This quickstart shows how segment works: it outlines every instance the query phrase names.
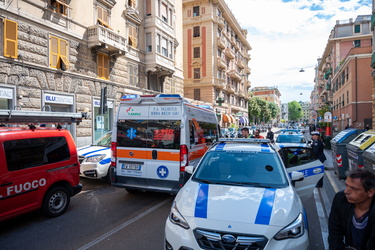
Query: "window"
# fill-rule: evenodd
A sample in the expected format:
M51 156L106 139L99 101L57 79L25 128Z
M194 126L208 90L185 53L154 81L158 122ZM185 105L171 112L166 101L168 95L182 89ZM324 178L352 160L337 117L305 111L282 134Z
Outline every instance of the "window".
M151 0L146 0L146 16L151 16Z
M68 58L68 42L65 40L52 36L50 38L50 67L59 69L66 70L70 65Z
M356 24L358 25L354 25L354 33L360 33L361 32L361 28L360 24Z
M63 15L67 15L67 9L70 8L72 8L67 4L67 0L51 0L51 7L54 12L59 13Z
M106 55L98 53L97 58L97 70L98 78L104 79L107 80L109 79L109 59L108 55Z
M10 20L5 19L4 22L4 56L12 58L17 58L18 56L18 23Z
M146 53L152 52L152 38L151 33L146 33Z
M122 147L143 148L155 148L180 149L180 133L181 135L180 120L137 120L128 120L122 121L117 123L117 128L118 138L117 145ZM134 130L133 134L128 133L129 130ZM130 136L135 134L135 137Z
M194 89L194 100L200 100L200 89Z
M199 12L199 6L194 6L193 9L193 17L199 16L200 15Z
M354 40L353 45L355 48L362 46L361 45L360 40Z
M97 19L99 24L105 27L109 28L109 18L108 11L105 9L99 6L97 6Z
M128 40L128 45L129 45L134 48L137 48L137 38L138 36L137 27L133 26L134 25L129 25L128 30L128 35L129 33Z
M161 43L162 51L162 55L166 56L167 58L168 56L168 50L167 39L166 38L162 38Z
M161 14L161 17L164 22L168 23L168 13L167 11L168 9L166 4L162 3L161 6L160 10Z
M349 91L347 91L347 104L349 104Z
M173 43L171 42L169 42L170 47L169 50L169 58L172 59L173 59L173 52L172 54L173 48Z
M194 79L200 79L200 68L194 68Z
M128 6L130 6L132 8L136 9L136 0L128 0Z
M7 164L9 171L14 171L50 164L67 160L70 158L70 152L68 144L65 137L43 137L39 138L32 138L15 140L5 141L4 146Z
M161 37L158 33L156 39L157 52L160 53L161 52L160 47Z
M194 47L194 58L200 58L200 47Z
M200 37L200 26L194 26L193 29L193 37Z
M221 57L222 55L222 50L218 49L218 56Z
M138 66L134 64L129 64L128 67L129 80L129 84L132 86L137 86L138 84Z

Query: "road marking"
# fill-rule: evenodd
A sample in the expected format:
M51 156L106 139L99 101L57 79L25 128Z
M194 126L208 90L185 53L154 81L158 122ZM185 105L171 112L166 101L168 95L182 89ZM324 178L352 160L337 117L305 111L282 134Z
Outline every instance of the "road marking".
M319 218L320 225L321 229L322 239L324 245L324 249L328 249L328 228L325 214L320 198L319 192L317 188L314 188L314 192L313 190L316 205L317 211Z
M152 212L157 209L161 207L167 203L171 201L172 197L170 198L165 200L135 217L129 220L115 228L106 233L94 240L90 242L78 249L79 250L84 250L89 248L97 244L110 236L114 234L138 220Z
M329 180L329 181L331 184L332 188L333 188L335 193L339 192L340 190L340 189L334 180L333 180L331 175L327 173L325 176L327 176Z

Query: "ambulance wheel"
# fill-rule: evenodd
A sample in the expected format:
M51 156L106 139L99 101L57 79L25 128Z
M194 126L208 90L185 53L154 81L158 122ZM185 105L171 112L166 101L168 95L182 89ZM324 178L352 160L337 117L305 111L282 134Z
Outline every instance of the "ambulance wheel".
M48 191L44 198L43 204L42 207L42 212L45 216L52 217L56 217L62 215L67 209L70 203L70 196L68 191L65 187L59 186L57 186Z

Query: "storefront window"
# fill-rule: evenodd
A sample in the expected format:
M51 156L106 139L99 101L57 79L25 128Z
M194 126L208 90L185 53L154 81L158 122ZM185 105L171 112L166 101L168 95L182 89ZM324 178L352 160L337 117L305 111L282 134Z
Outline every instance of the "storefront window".
M107 101L108 108L108 112L105 114L99 114L100 108L100 100L94 100L94 126L93 131L94 129L93 138L94 136L93 141L95 141L108 132L112 130L113 122L113 102L111 101Z
M0 87L0 109L14 109L13 98L14 98L14 94L15 92L13 88L5 88L1 86Z

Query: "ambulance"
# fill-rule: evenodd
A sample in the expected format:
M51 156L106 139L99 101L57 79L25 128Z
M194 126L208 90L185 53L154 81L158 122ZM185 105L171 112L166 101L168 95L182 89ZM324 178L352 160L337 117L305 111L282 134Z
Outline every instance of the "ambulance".
M208 106L200 106L194 105L177 94L160 94L156 95L127 95L122 97L118 110L117 117L112 132L112 141L111 146L112 154L110 174L112 186L123 187L129 192L140 191L147 191L164 192L174 194L178 192L190 176L185 171L185 165L196 165L212 144L218 140L219 128L215 112Z

